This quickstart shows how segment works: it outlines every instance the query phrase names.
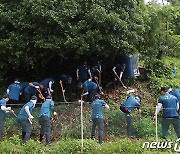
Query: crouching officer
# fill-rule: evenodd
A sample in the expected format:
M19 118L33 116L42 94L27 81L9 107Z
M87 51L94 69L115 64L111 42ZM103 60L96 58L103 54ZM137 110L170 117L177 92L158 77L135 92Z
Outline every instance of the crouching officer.
M0 139L1 141L3 131L4 129L4 122L6 114L6 113L11 111L11 107L6 107L6 104L9 100L9 96L8 95L4 95L2 99L0 101Z
M91 81L92 80L88 80L86 81L82 84L83 83L79 83L78 87L81 89L83 89L84 92L81 96L82 99L84 95L85 97L87 94L87 100L88 102L92 102L94 99L94 94L96 93L97 89L97 84Z
M127 135L130 136L131 136L132 119L131 112L136 108L137 108L139 113L141 113L140 107L140 103L142 98L141 96L134 96L136 97L132 96L129 96L123 104L121 104L120 109L125 115L126 120L127 124Z
M30 138L31 133L32 129L32 121L31 121L34 117L32 115L32 111L35 106L36 102L37 102L37 98L36 96L32 96L29 102L26 103L22 108L19 113L17 118L17 122L19 123L22 128L22 134L23 144L26 144L27 142Z
M99 94L95 94L94 97L95 100L92 103L92 120L93 122L91 135L91 139L94 139L95 135L96 126L98 126L99 139L99 143L102 144L104 131L104 121L103 116L104 118L103 108L105 107L109 109L109 107L105 102L105 101L100 99L100 95Z
M39 122L41 126L40 133L40 141L44 140L43 139L43 136L46 135L46 143L47 145L50 144L51 127L51 118L50 120L51 116L51 111L54 111L54 101L52 100L51 96L47 96L46 99L46 101L42 104L39 114ZM56 114L58 113L54 112L54 115L58 115Z

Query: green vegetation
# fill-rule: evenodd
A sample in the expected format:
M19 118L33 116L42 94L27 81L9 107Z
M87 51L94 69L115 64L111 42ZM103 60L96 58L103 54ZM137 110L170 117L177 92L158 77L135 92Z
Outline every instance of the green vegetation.
M11 79L9 76L17 73L23 76L24 78L35 79L45 75L53 65L60 66L66 61L74 61L83 57L90 59L93 58L93 55L104 57L110 57L112 60L116 55L123 54L130 54L139 53L144 57L156 57L160 58L163 54L179 56L180 47L179 43L180 39L179 35L180 31L179 26L179 5L170 5L162 7L156 4L152 4L145 6L143 0L123 0L119 1L113 0L101 0L97 1L93 0L63 0L59 1L55 0L32 0L10 1L2 0L0 3L0 48L1 46L0 54L1 58L0 65L0 80ZM25 70L22 74L21 70ZM33 74L30 73L33 69Z
M118 89L112 93L108 93L106 100L110 105L111 110L105 112L105 135L104 139L105 143L101 146L94 141L89 139L91 130L91 110L89 105L84 105L84 135L85 139L83 152L81 151L80 112L79 104L75 104L68 106L56 106L59 114L55 119L55 123L53 123L52 136L53 146L47 147L37 141L39 137L38 108L35 110L34 115L32 139L27 145L22 145L20 137L21 133L15 119L12 115L7 116L4 134L4 140L0 142L0 152L3 153L99 153L164 153L174 153L173 149L157 150L142 149L142 143L145 141L155 141L155 125L152 119L155 109L156 100L160 94L159 91L160 87L167 86L180 87L180 28L179 24L180 14L180 4L178 0L168 0L173 5L164 6L160 6L154 3L145 6L143 0L72 0L15 0L11 1L7 0L1 0L0 3L0 62L0 85L1 83L0 96L6 91L6 82L10 83L14 77L20 76L25 80L34 81L48 75L53 76L57 75L59 69L68 64L71 72L74 71L78 61L85 58L90 60L95 58L109 59L102 62L110 67L115 57L121 54L139 54L141 62L145 67L145 78L128 80L128 84L137 90L136 94L141 94L143 97L141 118L135 111L133 115L133 134L134 138L126 139L126 125L123 113L119 109L119 105L125 99L126 94L120 93L122 89ZM171 128L169 139L175 141L176 137L173 129ZM159 137L161 133L160 119L159 117L158 132ZM173 70L176 66L177 75L173 76ZM16 113L19 113L17 108Z
M9 139L2 142L0 142L1 152L3 154L11 153L14 154L20 153L23 154L38 154L43 153L48 154L52 153L63 154L77 153L92 154L90 153L99 154L109 154L113 153L132 154L136 153L139 154L149 153L150 154L161 154L170 153L168 154L174 153L173 149L164 149L160 150L156 149L152 149L142 148L143 142L145 142L146 141L141 139L139 140L131 140L126 138L124 139L116 139L113 141L108 143L104 143L102 146L98 144L92 140L84 140L84 148L82 151L81 146L81 141L67 138L53 144L50 147L41 145L39 142L30 140L28 144L26 145L21 145L20 141L19 136L15 135L15 136ZM153 140L148 140L151 141Z
M172 57L166 57L168 56L164 57L163 58L162 60L154 59L148 59L148 60L145 64L145 65L147 72L148 77L150 80L150 85L149 83L150 90L154 93L152 94L158 95L159 93L160 88L164 86L171 86L175 88L176 87L180 87L180 72L179 74L180 68L180 62L178 58ZM175 67L177 72L176 76L174 76L173 71L173 70Z

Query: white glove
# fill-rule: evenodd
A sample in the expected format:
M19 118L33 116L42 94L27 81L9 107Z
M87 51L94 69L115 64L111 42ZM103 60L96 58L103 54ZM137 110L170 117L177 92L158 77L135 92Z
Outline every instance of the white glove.
M82 100L78 100L78 103L85 102Z
M39 89L39 86L35 86L36 89Z
M50 90L51 94L54 90Z
M11 109L11 107L7 107L7 110L10 111Z
M31 114L31 116L29 116L29 119L33 119L34 118Z
M57 112L54 112L53 115L56 116L57 116Z

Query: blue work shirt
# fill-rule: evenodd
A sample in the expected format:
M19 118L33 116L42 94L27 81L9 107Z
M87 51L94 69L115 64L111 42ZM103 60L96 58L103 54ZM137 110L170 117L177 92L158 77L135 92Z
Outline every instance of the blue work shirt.
M179 116L177 108L178 99L174 96L168 93L166 93L166 94L160 97L158 101L158 103L161 103L163 108L163 116L164 118L177 117Z
M30 94L33 95L37 94L38 92L36 88L31 86L29 86L25 88L25 92ZM32 82L32 84L36 86L40 86L41 85L37 82Z
M18 115L17 119L23 120L27 120L29 116L28 115L25 110L25 107L28 106L29 106L29 110L32 115L32 110L35 106L33 102L31 101L30 101L24 105L21 109Z
M122 106L128 108L128 112L130 113L136 108L140 109L138 108L140 108L140 103L137 99L136 100L134 96L129 96L126 101L122 104Z
M175 90L174 88L171 92L170 90L170 94L175 96L176 97L177 97L179 104L180 102L180 89L175 88Z
M88 80L83 83L83 88L85 93L91 91L92 90L96 90L97 88L97 84L91 81Z
M54 110L54 101L50 99L47 99L42 105L39 113L39 117L42 117L40 116L44 115L50 118L51 116L50 112Z
M40 85L44 85L45 87L49 88L49 82L52 81L50 82L54 83L54 79L50 78L47 78L43 80L40 82Z
M14 84L10 84L8 88L9 90L9 97L12 101L13 100L19 101L19 97L22 87L21 89L20 83L12 83Z
M100 99L97 99L93 101L92 104L92 111L93 109L92 115L92 119L99 118L103 119L104 115L103 107L106 105L105 101Z
M1 110L1 106L5 106L6 108L6 100L4 98L0 100L0 117L5 118L6 114L6 111Z
M88 65L82 65L78 67L79 71L79 78L84 79L88 79L89 77L88 69L89 70L90 69Z

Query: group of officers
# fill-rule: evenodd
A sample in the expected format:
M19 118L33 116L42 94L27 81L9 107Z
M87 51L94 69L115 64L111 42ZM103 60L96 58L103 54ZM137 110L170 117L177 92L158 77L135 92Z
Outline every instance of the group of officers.
M10 112L16 116L18 122L22 128L22 140L25 145L30 138L32 126L32 120L33 118L32 111L36 104L38 99L41 99L43 102L40 109L39 114L39 124L41 125L40 134L40 141L42 141L44 134L46 137L46 143L50 145L51 123L51 111L54 115L58 115L54 110L54 102L52 99L52 95L53 91L52 86L55 81L53 78L47 78L39 82L23 82L21 83L19 79L15 79L13 83L8 86L6 93L0 101L0 139L1 139L4 127L4 122L6 115L6 113ZM86 62L85 62L77 68L76 74L78 82L78 88L83 90L80 96L81 100L85 100L86 95L86 101L91 103L93 111L92 114L93 125L92 126L91 138L94 138L96 126L98 126L99 130L99 143L101 144L103 140L104 127L103 114L103 107L109 108L109 107L104 100L100 99L100 95L97 93L98 87L101 92L100 86L102 69L101 71L101 65L99 62L90 69ZM70 87L73 78L67 75L63 74L59 77L59 81L62 91L62 96L65 97L64 93L67 88L65 87ZM125 68L123 64L118 64L113 67L114 77L114 81L117 82L117 80L121 81L123 73ZM20 100L20 96L26 102L19 112L18 117L12 109L11 106L14 107L14 105L18 104Z
M17 104L20 102L25 102L25 103L30 100L31 96L36 95L42 100L44 101L46 96L51 95L52 95L53 91L54 91L52 87L55 82L54 78L49 77L39 82L20 82L20 80L15 78L14 83L10 84L8 88L7 89L7 94L9 94L9 99L8 104ZM75 91L80 93L76 95L78 99L82 92L84 92L82 96L87 96L87 101L92 102L93 97L94 93L98 90L102 91L101 82L102 67L99 61L96 63L90 68L86 61L85 61L77 68L76 73L76 75L78 86L75 86L79 89ZM66 74L62 74L57 77L56 81L57 81L60 88L60 91L62 95L63 99L59 99L62 100L66 100L65 97L72 98L72 77ZM114 86L116 86L118 82L122 84L125 89L127 87L123 85L124 76L125 64L116 64L112 69L113 74L114 78ZM73 99L69 99L70 101Z
M6 106L8 101L12 104L18 103L20 94L24 96L26 103L21 109L17 117L17 121L22 128L22 136L23 142L25 145L30 138L32 126L32 120L33 118L32 111L35 106L37 102L38 97L43 100L39 113L39 124L41 125L40 134L40 141L42 141L45 134L46 138L46 143L50 145L51 123L51 113L52 111L55 117L57 114L54 110L54 102L52 99L52 91L53 93L52 85L55 81L51 78L47 78L38 83L39 82L22 83L16 78L15 82L8 87L7 92L0 101L0 139L1 139L4 127L4 122L6 113L10 112L15 115L14 111L9 107ZM81 81L78 85L78 87L83 89L83 93L81 95L81 100L83 100L83 97L87 95L87 101L91 102L92 110L92 120L93 122L92 127L91 138L94 139L95 135L96 126L98 126L99 138L99 142L101 145L103 141L104 127L104 114L103 108L105 107L109 109L109 107L105 101L101 99L99 94L97 92L99 85L99 76L93 80L92 78L88 79L82 78L81 68L77 68L77 79ZM179 116L178 109L179 111L180 94L180 90L167 87L162 87L161 92L162 96L159 98L158 103L157 109L155 114L159 114L158 113L163 106L162 134L162 137L165 138L167 137L169 125L173 124L176 133L178 138L180 138L180 129ZM134 109L138 109L139 113L142 111L140 109L142 97L139 95L134 96L130 95L120 106L120 110L124 113L127 123L127 135L130 136L132 135L131 129L132 125L132 120L131 113ZM121 80L125 66L121 64L120 68L121 71L114 75L116 76L115 81ZM71 78L67 77L67 81L72 80ZM114 72L118 66L113 67Z

